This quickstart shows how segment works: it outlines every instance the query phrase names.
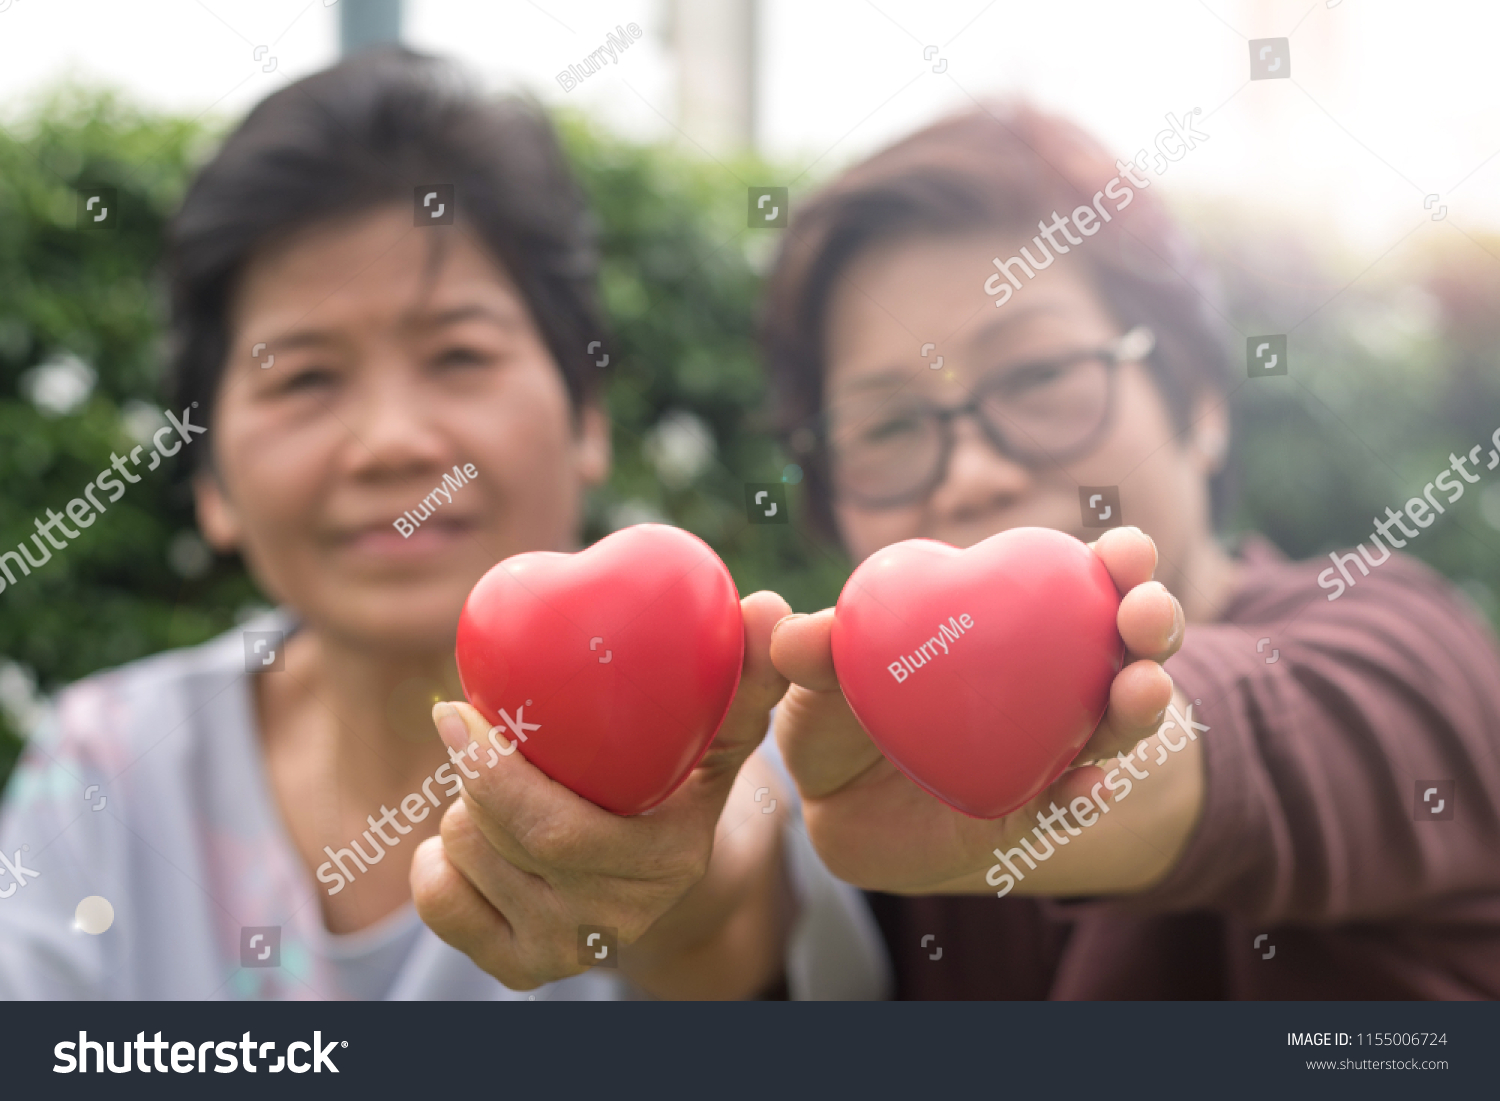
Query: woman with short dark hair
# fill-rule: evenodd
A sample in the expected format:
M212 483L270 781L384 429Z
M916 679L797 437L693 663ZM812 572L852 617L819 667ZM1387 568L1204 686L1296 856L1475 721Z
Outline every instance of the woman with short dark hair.
M7 794L0 847L22 853L37 878L0 892L0 997L465 999L622 997L874 996L883 957L857 895L833 883L785 823L794 807L771 762L755 753L785 683L768 664L767 638L787 605L770 592L745 598L746 659L737 696L699 768L650 814L618 818L546 778L521 754L473 754L487 727L463 699L454 664L455 627L468 590L495 562L522 551L576 549L583 493L607 475L610 441L588 344L606 337L595 291L598 262L591 219L544 115L520 99L484 100L464 88L445 65L401 49L369 51L275 93L255 108L196 177L170 229L174 403L195 439L193 484L201 530L220 552L237 551L278 609L212 642L92 676L60 694L54 723L34 734ZM77 814L85 787L106 793L100 813ZM613 930L607 939L584 953L582 925Z
M1311 563L1288 562L1264 538L1245 537L1234 554L1216 539L1212 517L1227 503L1229 370L1212 290L1154 190L1147 166L1116 160L1074 125L1022 106L971 111L923 130L856 166L798 209L769 285L763 337L788 442L806 470L810 521L839 539L857 563L900 539L929 537L965 548L1006 529L1041 525L1093 540L1123 596L1118 624L1132 659L1114 681L1103 722L1072 768L1026 806L993 822L967 817L926 792L882 757L846 703L832 660L830 612L786 620L773 635L772 661L794 683L776 713L777 739L802 792L810 834L831 870L873 894L904 997L1098 998L1467 998L1500 996L1500 660L1493 635L1444 579L1386 547Z

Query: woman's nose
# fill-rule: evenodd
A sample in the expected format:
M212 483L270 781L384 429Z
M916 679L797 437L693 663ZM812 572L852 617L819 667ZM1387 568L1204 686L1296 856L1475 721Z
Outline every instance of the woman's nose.
M382 476L402 475L418 470L441 468L448 450L445 436L435 418L435 406L424 393L416 367L389 356L383 362L369 364L362 376L346 427L350 430L352 447L347 450L354 474Z
M997 452L973 417L961 417L954 424L954 444L943 479L932 495L931 506L935 511L952 519L967 519L976 515L1006 507L1024 496L1032 488L1033 476L1028 469Z

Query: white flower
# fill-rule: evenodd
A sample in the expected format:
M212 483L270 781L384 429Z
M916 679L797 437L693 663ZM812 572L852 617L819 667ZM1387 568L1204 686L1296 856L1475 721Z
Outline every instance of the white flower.
M612 532L641 523L671 523L670 519L648 503L635 499L631 499L617 504L610 508L606 523Z
M712 462L716 451L712 431L701 418L686 410L674 410L666 413L648 434L643 448L662 482L671 488L680 489L692 483Z
M126 433L134 442L143 446L150 446L153 434L168 423L161 410L150 403L137 399L131 399L124 404L121 413L121 419Z
M0 658L0 708L15 730L24 735L29 734L47 714L49 709L48 701L38 693L35 675L29 667L14 662L7 658Z
M81 408L90 396L97 380L97 373L80 358L70 352L59 352L54 354L21 376L20 387L25 396L42 412L54 416L69 415Z

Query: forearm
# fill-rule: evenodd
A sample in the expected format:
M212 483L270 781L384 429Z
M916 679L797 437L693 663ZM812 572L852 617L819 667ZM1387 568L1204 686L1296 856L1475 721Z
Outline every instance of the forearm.
M622 970L638 985L657 997L679 999L731 999L753 997L773 986L783 974L786 943L794 907L781 844L785 800L769 767L756 755L745 763L721 814L708 870L702 879L638 941L621 951Z

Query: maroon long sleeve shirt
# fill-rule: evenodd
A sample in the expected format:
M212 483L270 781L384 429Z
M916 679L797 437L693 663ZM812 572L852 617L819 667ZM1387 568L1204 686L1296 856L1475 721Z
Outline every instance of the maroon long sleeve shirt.
M1125 899L1076 901L981 897L871 898L897 968L899 996L911 998L1196 999L1467 999L1500 997L1500 652L1490 628L1448 582L1414 559L1394 555L1332 601L1315 580L1329 560L1289 563L1262 539L1244 543L1242 582L1217 623L1192 625L1168 669L1210 730L1201 734L1207 783L1203 815L1178 864L1156 888Z

